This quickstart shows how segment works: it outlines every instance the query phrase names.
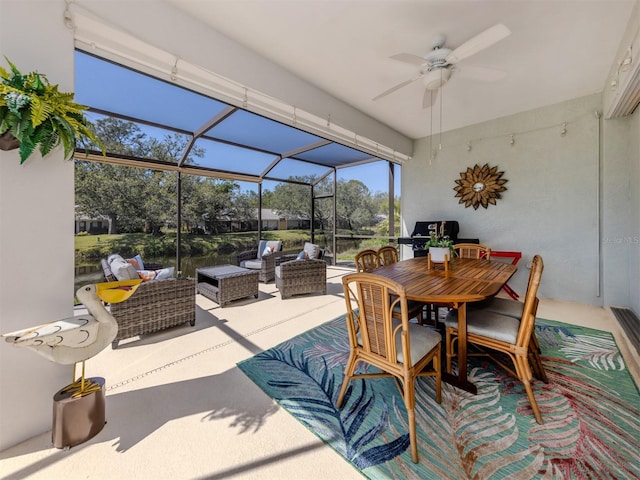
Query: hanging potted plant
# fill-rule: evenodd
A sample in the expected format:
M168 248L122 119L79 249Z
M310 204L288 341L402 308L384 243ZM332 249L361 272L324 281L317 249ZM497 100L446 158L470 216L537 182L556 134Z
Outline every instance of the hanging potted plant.
M57 85L51 85L44 74L33 72L23 74L5 57L10 67L10 72L0 66L0 149L7 150L18 148L22 165L37 147L43 157L59 145L63 146L65 159L70 159L74 154L77 144L81 142L95 145L104 152L104 146L92 131L93 124L83 116L88 107L73 102L74 94L60 92Z

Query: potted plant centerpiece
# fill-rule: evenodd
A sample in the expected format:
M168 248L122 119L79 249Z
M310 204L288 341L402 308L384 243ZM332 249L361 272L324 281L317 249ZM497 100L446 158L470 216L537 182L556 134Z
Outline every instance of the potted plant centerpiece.
M445 262L445 255L447 255L449 260L452 258L453 252L453 242L448 235L443 234L446 222L442 220L440 227L430 232L429 240L425 243L424 248L428 248L430 256L432 262L437 263L441 263Z
M0 66L0 149L7 150L18 148L22 165L37 147L43 157L62 143L64 150L64 159L72 158L79 141L95 145L104 152L104 146L93 132L91 123L83 116L88 107L73 102L74 94L60 92L57 85L51 85L44 74L33 72L23 74L5 57L10 67L9 72Z

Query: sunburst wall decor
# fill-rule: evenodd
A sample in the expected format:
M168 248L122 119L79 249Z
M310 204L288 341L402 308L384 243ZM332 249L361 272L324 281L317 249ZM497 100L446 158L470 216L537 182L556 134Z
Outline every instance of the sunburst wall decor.
M503 171L497 172L498 167L489 167L487 163L481 167L476 164L473 168L469 167L466 171L460 173L461 178L454 181L458 185L453 189L457 192L455 197L460 197L459 203L464 203L466 208L470 206L476 209L481 205L486 209L490 203L496 205L496 199L501 199L501 192L508 189L503 185L509 180L501 178L504 173Z

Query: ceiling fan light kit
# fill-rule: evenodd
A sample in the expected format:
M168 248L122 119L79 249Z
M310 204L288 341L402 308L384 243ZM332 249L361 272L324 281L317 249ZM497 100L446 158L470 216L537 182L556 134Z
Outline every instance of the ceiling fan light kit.
M384 97L422 78L425 90L436 91L449 81L455 69L452 67L463 60L487 48L510 35L511 31L505 26L501 24L497 24L475 36L453 50L445 46L445 36L441 35L436 36L432 43L432 51L423 56L407 53L402 53L391 56L390 58L402 62L411 64L419 67L419 74L392 87L373 98L373 102ZM464 77L482 81L496 81L505 77L505 72L490 68L482 67L465 67ZM433 104L424 97L423 108L429 107Z
M448 81L451 76L452 72L449 68L440 67L429 70L425 73L423 77L423 85L426 90L437 90Z

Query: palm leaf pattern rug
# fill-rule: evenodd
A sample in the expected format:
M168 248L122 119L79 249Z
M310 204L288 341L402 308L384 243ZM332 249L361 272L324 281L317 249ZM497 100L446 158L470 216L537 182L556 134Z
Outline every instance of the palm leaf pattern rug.
M442 382L442 404L434 402L434 379L422 377L416 383L416 416L420 463L415 465L410 458L406 410L394 381L389 379L351 381L342 409L335 407L349 351L344 315L304 333L238 364L242 371L279 404L366 476L373 479L538 479L591 478L624 479L640 478L640 394L610 333L541 319L536 320L536 333L542 349L542 361L550 381L548 385L534 379L533 387L545 424L537 425L521 382L483 357L470 357L469 378L478 387L478 395L472 395Z

